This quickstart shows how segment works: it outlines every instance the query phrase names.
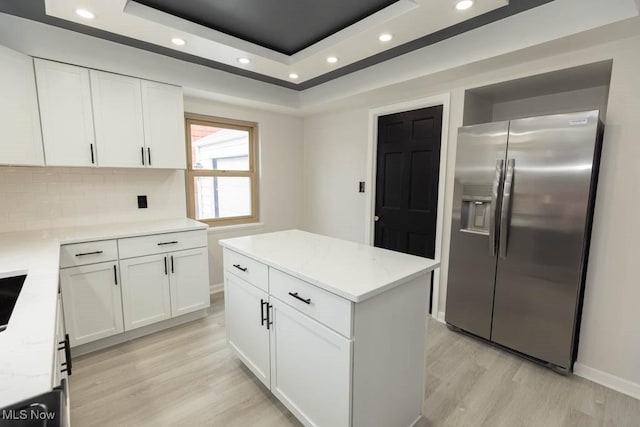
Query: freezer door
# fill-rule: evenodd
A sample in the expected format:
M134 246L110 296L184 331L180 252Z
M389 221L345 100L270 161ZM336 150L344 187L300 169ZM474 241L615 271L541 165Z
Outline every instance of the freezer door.
M487 339L490 337L494 290L499 218L499 202L507 145L509 122L501 122L460 128L458 134L450 255L449 261L446 312L446 322L452 325Z
M594 161L597 144L599 115L597 111L516 120L511 122L507 156L498 266L497 265L493 321L491 338L494 342L566 369L570 368L576 315L580 291L587 233L585 231L590 220L590 202Z

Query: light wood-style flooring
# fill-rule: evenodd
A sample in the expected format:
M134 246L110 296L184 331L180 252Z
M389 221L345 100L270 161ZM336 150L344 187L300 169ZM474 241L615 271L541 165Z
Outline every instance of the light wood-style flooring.
M96 426L300 426L298 422L234 356L225 341L223 299L216 297L207 318L75 359L71 380L71 419L73 427ZM640 427L640 401L574 376L565 377L465 336L448 330L444 325L430 320L428 328L426 399L420 427L443 426L581 426L603 426Z

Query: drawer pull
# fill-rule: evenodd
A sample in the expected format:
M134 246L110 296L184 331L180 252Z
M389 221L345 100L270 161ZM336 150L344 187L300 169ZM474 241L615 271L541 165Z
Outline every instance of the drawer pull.
M244 272L245 272L249 269L246 267L241 267L241 265L239 264L233 264L233 268L234 267Z
M293 292L289 292L288 294L293 297L307 304L311 304L311 298L305 299L299 296L298 292L292 293Z
M170 241L168 242L163 242L156 244L159 246L174 244L178 244L178 241Z
M96 251L84 253L79 253L74 256L78 257L90 255L93 255L102 254L103 252L101 249L100 251Z

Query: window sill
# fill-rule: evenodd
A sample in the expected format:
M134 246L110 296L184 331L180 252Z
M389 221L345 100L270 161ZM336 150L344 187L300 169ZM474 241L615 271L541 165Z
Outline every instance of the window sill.
M261 222L253 223L240 224L221 226L210 226L207 230L209 234L214 234L230 232L247 230L254 229L263 228L265 224Z

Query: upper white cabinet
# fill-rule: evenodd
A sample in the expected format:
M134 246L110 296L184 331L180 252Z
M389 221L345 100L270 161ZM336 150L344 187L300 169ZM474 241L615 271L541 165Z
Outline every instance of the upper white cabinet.
M100 166L113 167L144 167L146 163L146 157L141 88L141 83L139 79L100 71L90 70L90 75L98 156Z
M4 47L0 45L0 93L2 97L0 104L0 164L9 165L27 165L44 166L44 159L35 78L32 58Z
M147 155L147 166L155 168L165 168L182 169L186 168L186 156L183 99L182 88L175 86L143 80L141 82L145 140Z
M42 132L47 166L94 166L98 163L95 140L90 81L88 69L41 59L34 59L35 66L42 126Z

